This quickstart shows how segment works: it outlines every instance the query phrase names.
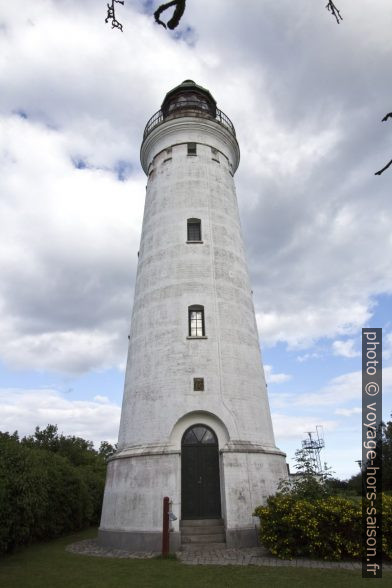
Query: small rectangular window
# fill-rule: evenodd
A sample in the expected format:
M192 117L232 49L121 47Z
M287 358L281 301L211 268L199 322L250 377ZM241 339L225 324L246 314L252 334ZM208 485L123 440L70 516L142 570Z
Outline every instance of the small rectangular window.
M217 149L213 148L211 148L212 156L212 160L218 162L219 164L219 153Z
M188 143L187 146L187 154L193 156L197 155L196 148L196 143Z
M194 391L204 391L204 378L195 378L193 379L194 385Z
M187 222L187 241L201 241L201 221L198 219L189 219Z
M204 320L204 308L200 306L189 307L189 337L204 337L205 333Z

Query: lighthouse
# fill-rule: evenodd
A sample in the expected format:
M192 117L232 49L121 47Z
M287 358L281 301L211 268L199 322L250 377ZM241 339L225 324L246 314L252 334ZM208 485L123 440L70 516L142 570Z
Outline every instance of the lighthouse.
M99 536L101 544L126 549L160 551L162 535L162 498L170 497L172 514L171 550L191 544L210 543L231 546L251 546L257 543L256 519L252 516L255 508L276 492L278 483L287 476L285 455L275 444L251 290L242 237L234 180L241 155L233 123L218 107L211 93L191 80L186 80L166 94L160 110L150 118L145 128L140 155L142 167L148 179L131 324L122 410L117 451L109 461Z

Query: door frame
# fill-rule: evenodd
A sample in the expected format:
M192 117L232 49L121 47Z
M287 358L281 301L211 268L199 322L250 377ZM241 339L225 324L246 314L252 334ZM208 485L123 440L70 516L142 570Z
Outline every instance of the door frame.
M180 494L181 498L181 518L186 520L191 519L198 520L196 519L219 518L222 516L222 490L221 483L222 485L221 470L221 456L219 450L219 440L217 435L212 427L202 422L195 422L186 428L182 435L181 440L180 466L181 474ZM218 478L217 481L217 513L213 515L204 515L192 516L183 514L184 503L183 496L183 486L184 478L183 474L184 470L183 465L184 452L183 454L184 438L189 431L198 426L205 428L213 435L215 442L214 444L206 444L205 447L216 447L217 467L216 473ZM201 442L199 446L196 442L194 445L190 444L187 447L204 447Z

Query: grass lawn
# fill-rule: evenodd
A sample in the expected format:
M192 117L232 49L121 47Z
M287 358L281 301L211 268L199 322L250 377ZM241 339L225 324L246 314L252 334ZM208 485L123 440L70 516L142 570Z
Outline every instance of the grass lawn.
M125 560L75 555L64 551L67 544L83 539L96 536L96 528L46 543L40 543L24 549L13 555L5 556L0 559L0 588L153 588L157 587L184 588L224 588L252 587L263 588L331 587L357 588L361 586L373 586L372 579L362 580L360 572L338 570L276 567L234 566L187 566L175 560ZM392 587L392 573L385 573L383 580L376 580L377 588Z

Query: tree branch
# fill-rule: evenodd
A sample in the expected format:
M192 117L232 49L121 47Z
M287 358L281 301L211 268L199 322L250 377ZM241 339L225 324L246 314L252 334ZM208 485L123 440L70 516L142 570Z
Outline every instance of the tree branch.
M329 0L326 6L327 10L334 16L338 24L339 24L340 19L342 22L343 18L340 13L340 12L332 0Z
M124 5L124 0L112 0L112 1L111 5L107 4L108 11L107 12L107 18L105 19L105 23L106 23L110 20L112 20L112 28L117 28L121 31L123 31L123 25L118 21L117 20L115 14L115 8L114 6L115 2Z
M159 24L172 30L177 27L184 12L185 8L186 0L173 0L173 1L163 4L155 11L154 15L155 21ZM172 17L166 24L159 19L160 14L172 6L176 6Z
M387 165L377 172L376 171L375 175L380 175L387 169L392 165L392 159ZM389 118L392 118L392 112L388 113L387 113L382 120L382 122L386 122Z
M376 175L380 175L387 169L392 165L392 159L386 166L374 174Z
M154 14L155 21L163 26L164 28L175 29L178 25L185 11L186 0L173 0L164 4L160 5ZM108 12L105 20L106 24L110 19L112 22L112 28L117 28L122 31L124 26L116 19L114 4L117 3L124 5L124 0L111 0L111 4L107 4ZM326 8L335 18L338 25L343 19L339 10L334 3L333 0L327 0ZM159 18L162 12L175 5L175 9L171 18L166 24ZM391 112L388 116L392 116Z

